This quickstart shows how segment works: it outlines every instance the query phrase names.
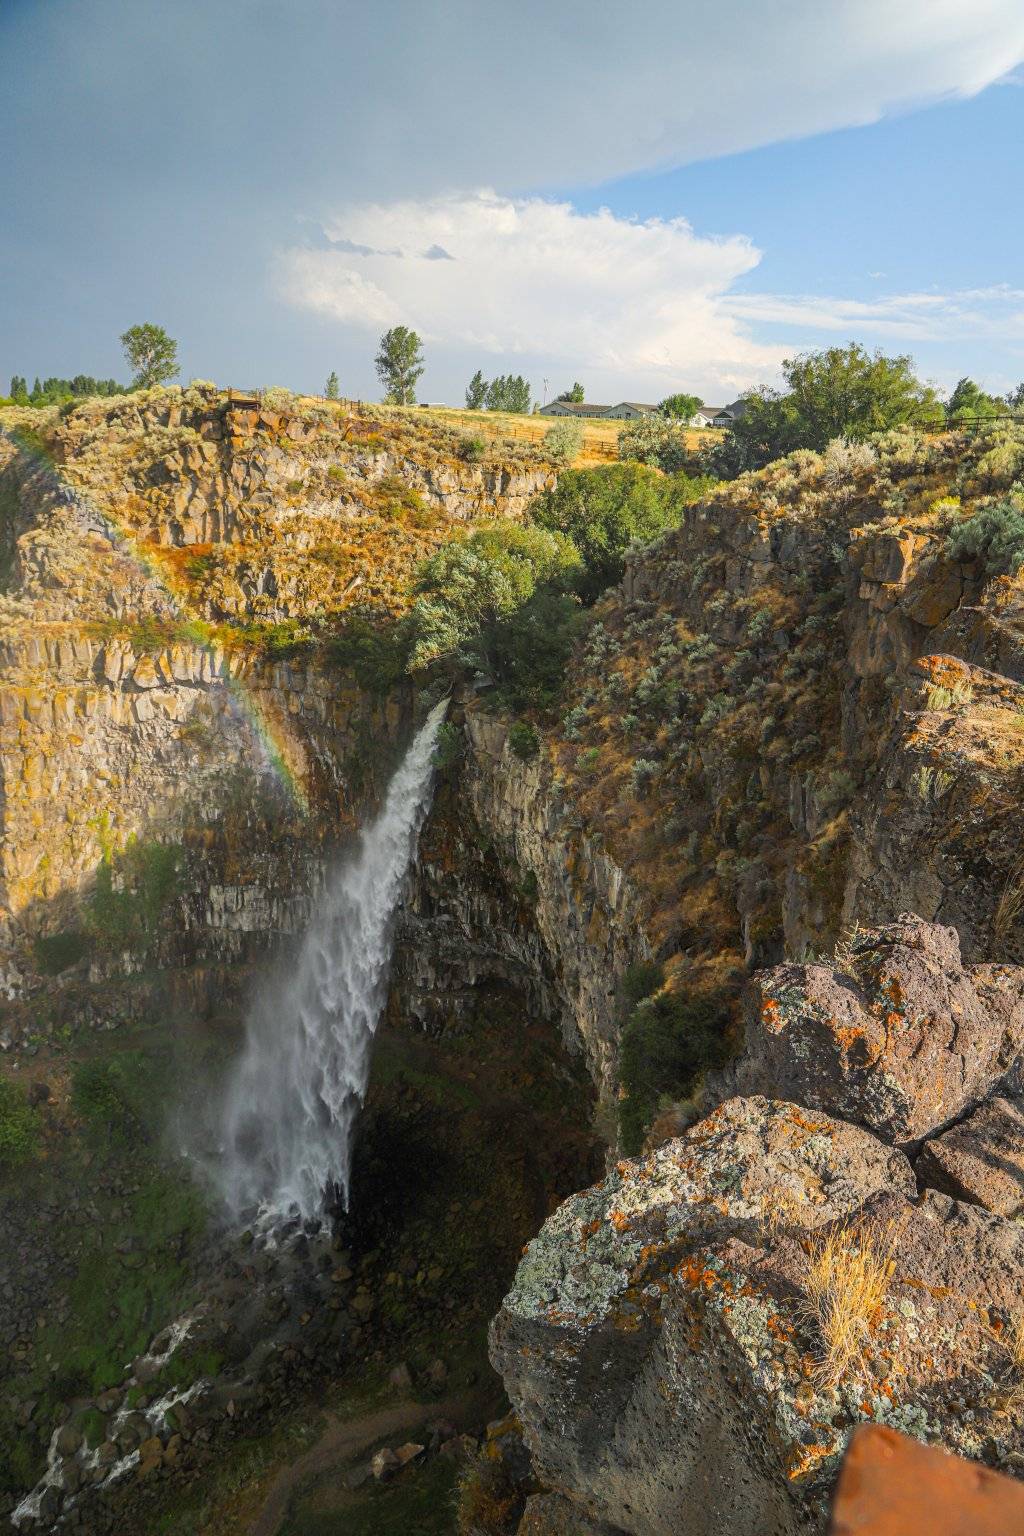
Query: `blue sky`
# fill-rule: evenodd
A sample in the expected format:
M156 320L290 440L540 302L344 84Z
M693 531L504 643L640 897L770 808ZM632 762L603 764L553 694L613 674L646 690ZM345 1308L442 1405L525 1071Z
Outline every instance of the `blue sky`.
M525 371L540 394L580 377L592 398L652 398L689 386L717 403L750 384L777 380L779 359L797 349L854 339L915 355L922 374L948 388L963 371L1000 391L1024 378L1024 172L1023 6L1016 0L830 0L735 0L717 12L692 0L647 0L642 28L599 0L521 0L514 13L487 0L299 0L292 5L253 0L0 0L0 69L7 131L0 166L0 389L10 374L124 373L116 336L130 323L153 318L179 337L184 376L315 389L333 366L347 394L376 396L372 359L381 329L402 320L426 338L425 398L457 401L470 372Z

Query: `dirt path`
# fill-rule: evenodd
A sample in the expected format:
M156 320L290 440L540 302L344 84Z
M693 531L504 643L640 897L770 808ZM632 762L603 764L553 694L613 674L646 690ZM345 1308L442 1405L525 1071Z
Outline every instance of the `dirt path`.
M356 1457L380 1440L398 1433L411 1431L430 1420L448 1418L461 1428L480 1406L470 1393L431 1403L404 1402L361 1418L344 1420L330 1419L320 1439L309 1451L281 1470L269 1487L262 1510L247 1531L247 1536L275 1536L287 1515L292 1499L306 1484Z

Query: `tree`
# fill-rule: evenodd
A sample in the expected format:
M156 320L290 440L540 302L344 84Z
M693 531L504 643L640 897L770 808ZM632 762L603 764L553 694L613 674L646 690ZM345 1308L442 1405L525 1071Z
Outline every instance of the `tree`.
M465 392L466 407L470 410L480 410L485 408L488 389L488 384L479 368L470 380Z
M713 483L706 479L689 479L684 475L667 476L646 465L633 462L562 472L554 489L542 493L530 507L531 516L541 527L566 535L578 549L583 563L574 580L575 588L585 603L593 603L604 590L622 579L626 549L635 541L647 543L680 521L683 507L705 495Z
M1005 408L1003 403L984 392L970 377L963 377L957 383L946 405L946 421L951 427L982 418L991 418L1001 414Z
M380 348L375 361L378 376L385 390L384 403L398 405L415 404L415 386L424 371L424 365L421 340L417 333L403 325L390 328L380 339Z
M486 409L521 414L529 414L530 398L530 385L522 376L503 375L497 377L488 384L486 395Z
M782 370L789 388L789 399L799 424L801 438L796 445L821 451L835 436L862 439L871 432L911 422L920 425L938 425L942 420L942 409L934 390L914 377L912 359L907 355L888 357L877 350L871 353L853 342L847 346L800 354L783 362Z
M575 381L571 389L564 391L556 397L556 401L571 403L583 403L585 399L585 394L583 385L579 381Z
M800 447L805 445L805 427L798 414L792 397L767 388L748 391L742 398L743 410L722 440L700 454L700 460L711 473L727 479L746 471L758 469Z
M325 387L325 395L328 400L338 400L340 396L339 381L336 371L332 370L328 376Z
M688 422L704 403L701 397L692 394L682 393L675 393L660 401L659 410L663 415Z
M413 640L410 666L414 671L442 659L458 666L470 666L499 678L502 668L502 626L524 607L542 584L563 593L581 559L571 540L534 524L481 524L467 540L447 543L422 565L411 620Z
M1012 410L1019 410L1024 409L1024 381L1014 389L1009 391L1005 397L1006 403Z
M177 344L162 327L148 323L131 327L119 337L126 359L133 372L133 388L149 388L174 378L179 371L177 356Z

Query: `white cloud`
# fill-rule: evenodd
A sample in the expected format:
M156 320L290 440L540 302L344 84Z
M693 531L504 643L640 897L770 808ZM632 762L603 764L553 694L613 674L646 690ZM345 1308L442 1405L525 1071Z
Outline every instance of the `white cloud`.
M606 210L583 215L566 202L508 198L484 191L415 201L351 206L332 220L317 248L295 248L281 253L277 264L278 290L287 301L357 329L375 331L395 323L408 323L423 335L433 356L460 353L501 370L581 376L593 396L604 393L659 397L675 385L697 388L707 398L732 395L753 383L774 381L782 357L804 346L856 339L899 348L972 339L1010 344L1024 339L1024 291L1005 286L946 293L927 291L864 298L734 291L735 283L756 268L761 255L746 237L701 238L684 219L631 221ZM448 259L434 258L440 246Z
M684 219L633 221L617 218L607 210L582 215L569 204L535 198L514 200L486 192L352 207L339 214L326 231L333 249L290 249L277 264L280 290L285 299L354 326L374 328L400 320L417 328L428 342L495 358L502 371L532 364L581 373L594 391L604 381L621 391L624 381L655 395L681 380L716 394L731 393L777 367L780 348L757 345L722 303L733 282L756 266L760 254L745 237L701 238ZM429 259L434 246L442 246L450 260Z

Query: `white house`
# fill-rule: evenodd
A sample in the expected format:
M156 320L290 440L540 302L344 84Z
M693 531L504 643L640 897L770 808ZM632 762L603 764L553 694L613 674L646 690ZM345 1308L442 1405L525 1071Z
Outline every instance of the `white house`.
M695 428L706 428L729 429L746 409L744 400L740 399L727 406L718 407L706 405L699 408L690 419L688 424Z

